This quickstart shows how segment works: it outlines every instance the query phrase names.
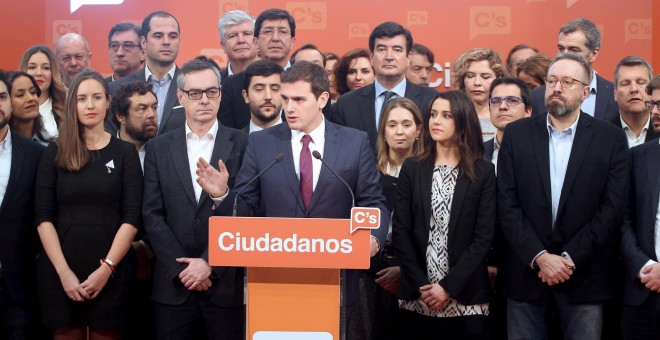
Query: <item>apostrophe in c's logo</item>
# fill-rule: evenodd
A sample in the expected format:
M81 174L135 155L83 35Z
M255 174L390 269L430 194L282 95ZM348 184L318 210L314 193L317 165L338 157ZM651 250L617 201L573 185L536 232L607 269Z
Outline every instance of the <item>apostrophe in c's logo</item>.
M70 9L71 15L81 7L85 5L117 5L121 4L125 1L123 0L70 0Z
M419 25L427 25L428 23L428 11L416 10L412 10L414 11L408 11L407 16L407 20L408 26Z
M369 24L365 23L352 23L348 25L348 29L349 33L348 39L368 37L369 35Z
M643 40L650 40L652 37L652 19L627 19L624 21L625 33L625 43L629 42L629 41L634 39Z
M220 67L226 67L227 63L228 63L226 54L222 48L207 48L205 49L201 49L200 51L200 55L203 55L211 59L217 63Z
M225 13L232 10L241 10L247 12L248 12L248 0L219 0L219 17L221 17Z
M296 23L296 27L300 29L327 29L327 2L287 2L286 8L294 18Z
M70 33L75 33L82 34L82 20L54 20L52 28L53 34L53 43L55 43L59 37L65 34Z
M483 34L498 35L511 33L511 8L507 6L472 6L470 9L470 39L472 40L477 36Z

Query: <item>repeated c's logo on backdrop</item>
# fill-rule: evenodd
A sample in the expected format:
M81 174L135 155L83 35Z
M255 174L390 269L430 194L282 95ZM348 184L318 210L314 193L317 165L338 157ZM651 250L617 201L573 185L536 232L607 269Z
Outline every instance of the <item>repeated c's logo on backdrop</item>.
M53 41L52 39L53 44L56 43L57 39L61 36L68 33L75 33L82 34L82 20L54 20L52 28L53 36Z
M71 15L81 7L85 5L118 5L122 4L125 0L70 0L70 9Z
M411 10L413 11L408 11L407 16L407 23L408 27L416 25L426 25L428 24L428 20L429 18L428 11L418 10Z
M624 24L625 35L624 42L627 43L631 40L635 39L642 40L650 40L652 37L652 19L631 19L625 19Z
M577 0L566 0L566 7L567 9L571 7L576 3L579 1Z
M228 62L226 54L222 48L206 48L199 51L200 55L203 55L211 59L217 63L220 67L226 67L226 66Z
M348 39L368 37L370 32L369 25L370 24L364 23L350 23L348 26Z
M248 0L219 0L218 3L219 10L219 14L218 18L222 17L226 12L233 10L240 10L248 12Z
M302 29L319 30L327 28L327 19L328 13L327 6L327 2L288 2L286 5L286 10L294 17L297 28Z
M470 41L480 34L500 35L511 34L511 7L505 6L472 6L470 9Z

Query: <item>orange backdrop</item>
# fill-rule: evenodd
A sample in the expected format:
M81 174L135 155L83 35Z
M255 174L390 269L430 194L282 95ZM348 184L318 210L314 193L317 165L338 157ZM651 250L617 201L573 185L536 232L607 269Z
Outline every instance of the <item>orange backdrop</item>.
M601 53L595 65L596 70L610 80L616 62L628 54L640 55L653 63L656 70L660 70L660 33L653 35L652 22L660 18L660 2L649 0L631 0L623 3L618 0L515 0L499 1L485 0L441 1L419 0L395 1L366 1L342 0L320 1L248 0L161 0L157 1L135 0L22 0L3 3L3 18L0 22L1 41L0 68L15 69L23 52L32 44L45 43L52 46L59 35L69 32L81 32L89 41L92 54L92 67L105 74L110 74L108 57L107 34L111 26L122 21L140 22L145 15L155 10L166 10L175 15L181 24L181 50L177 64L203 53L224 65L226 58L220 47L217 21L223 12L234 9L246 10L255 16L264 9L275 7L288 9L297 21L296 47L308 42L316 43L322 50L342 54L353 47L367 47L369 32L379 23L390 20L399 22L411 30L415 41L429 46L436 54L436 71L432 79L441 88L450 85L446 69L461 52L474 47L490 47L499 51L503 59L511 47L522 42L535 46L548 55L555 54L558 29L562 23L577 17L587 17L600 27L603 37Z

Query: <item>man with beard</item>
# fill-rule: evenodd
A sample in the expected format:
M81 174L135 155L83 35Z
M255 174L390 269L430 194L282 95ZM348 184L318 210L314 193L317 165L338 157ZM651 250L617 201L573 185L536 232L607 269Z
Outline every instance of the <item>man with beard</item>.
M283 68L273 61L265 59L254 62L248 66L245 72L242 94L250 109L250 123L242 130L247 133L250 133L264 129L281 123L282 102L281 93L281 82L280 78Z
M564 338L579 339L601 339L604 303L618 294L616 269L618 242L617 235L623 219L628 185L627 141L624 133L608 122L596 119L580 110L582 102L588 95L591 69L582 57L570 53L561 53L553 61L548 69L545 103L548 114L508 123L498 155L498 194L499 222L509 246L500 274L502 278L502 292L507 298L507 326L510 339L547 339L555 312L561 322L561 329Z

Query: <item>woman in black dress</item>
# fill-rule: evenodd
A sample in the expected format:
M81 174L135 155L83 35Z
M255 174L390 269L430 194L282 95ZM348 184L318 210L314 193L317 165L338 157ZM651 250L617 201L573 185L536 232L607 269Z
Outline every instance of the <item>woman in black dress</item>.
M402 339L488 339L489 285L486 258L493 237L496 208L496 186L494 166L483 159L483 147L480 128L474 106L464 92L450 91L436 95L424 120L423 136L426 150L418 157L412 157L404 161L397 183L399 193L393 218L393 231L392 242L401 267L401 277L398 291L401 313L398 337Z
M104 121L109 105L108 88L101 75L93 71L82 71L72 82L58 140L50 144L44 153L39 167L36 185L36 223L44 251L39 257L37 266L40 308L44 325L53 329L55 339L85 339L88 326L91 339L110 339L119 338L131 286L136 274L135 257L131 248L131 243L141 222L142 176L139 159L134 146L118 139L104 131Z

